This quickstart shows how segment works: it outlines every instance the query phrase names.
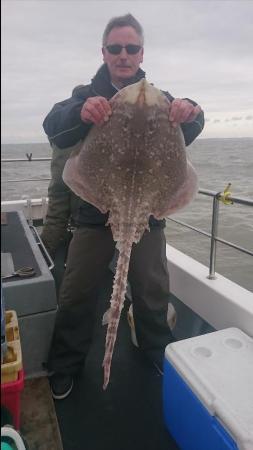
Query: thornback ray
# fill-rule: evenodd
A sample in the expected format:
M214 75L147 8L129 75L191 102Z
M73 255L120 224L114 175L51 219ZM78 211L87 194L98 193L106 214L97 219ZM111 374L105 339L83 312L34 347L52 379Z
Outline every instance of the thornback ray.
M122 89L110 100L112 111L110 119L101 126L93 126L79 151L73 153L66 163L63 174L64 182L82 199L94 205L103 213L109 212L108 223L111 227L113 238L119 251L119 254L111 297L103 365L104 369L104 389L108 386L112 358L121 311L124 303L132 245L140 240L145 230L149 230L149 218L151 214L159 220L183 207L191 201L197 191L197 176L195 170L187 159L183 134L179 126L174 129L168 119L169 102L163 93L144 79Z

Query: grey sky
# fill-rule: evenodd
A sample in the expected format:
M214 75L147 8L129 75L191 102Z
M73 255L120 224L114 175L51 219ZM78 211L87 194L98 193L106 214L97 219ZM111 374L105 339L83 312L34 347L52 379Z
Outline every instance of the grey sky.
M181 0L147 1L85 1L38 0L22 1L7 0L2 2L2 142L41 142L46 140L42 127L42 123L45 116L55 103L69 97L74 86L88 83L102 62L101 51L101 37L106 24L111 17L131 12L143 25L145 36L145 47L143 68L147 74L147 79L160 88L169 90L174 97L189 97L198 102L204 109L207 120L202 137L230 137L253 136L253 60L252 53L253 31L253 1L208 0L186 1Z

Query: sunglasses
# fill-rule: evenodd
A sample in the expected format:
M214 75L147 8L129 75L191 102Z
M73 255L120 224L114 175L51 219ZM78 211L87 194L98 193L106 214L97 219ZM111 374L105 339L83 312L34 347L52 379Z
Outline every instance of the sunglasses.
M133 55L138 53L142 47L143 46L132 44L128 44L125 46L118 44L114 44L110 45L107 45L106 48L109 53L115 55L119 55L121 52L123 48L125 48L128 54Z

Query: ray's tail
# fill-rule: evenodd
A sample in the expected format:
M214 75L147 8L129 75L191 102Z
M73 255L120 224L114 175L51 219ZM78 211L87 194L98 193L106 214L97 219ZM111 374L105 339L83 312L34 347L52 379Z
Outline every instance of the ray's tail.
M127 285L127 278L130 258L134 233L133 229L124 241L118 242L117 247L119 250L119 254L118 258L111 299L110 301L109 322L107 329L105 349L105 353L103 362L104 374L104 380L103 389L105 390L108 384L110 377L110 371L113 352L121 313L124 303Z

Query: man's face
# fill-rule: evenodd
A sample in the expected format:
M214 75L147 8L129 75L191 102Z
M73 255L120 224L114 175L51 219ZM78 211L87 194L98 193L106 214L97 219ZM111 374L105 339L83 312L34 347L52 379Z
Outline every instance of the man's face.
M109 52L105 47L114 44L119 44L123 46L130 44L139 45L141 46L141 41L140 37L134 29L130 26L121 27L113 28L109 34L107 38L106 46L102 49L103 57L104 62L107 64L111 77L111 81L117 85L124 85L124 81L134 76L143 60L143 48L141 47L139 51L135 54L128 54L126 48L123 48L120 53L116 55Z

